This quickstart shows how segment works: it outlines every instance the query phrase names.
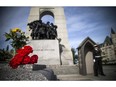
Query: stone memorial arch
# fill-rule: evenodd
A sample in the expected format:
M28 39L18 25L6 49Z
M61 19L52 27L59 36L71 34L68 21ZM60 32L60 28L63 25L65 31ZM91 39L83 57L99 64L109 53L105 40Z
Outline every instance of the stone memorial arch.
M68 39L68 35L66 26L66 22L65 18L64 9L61 7L33 7L30 9L30 13L28 19L28 23L29 23L36 20L40 20L43 16L47 15L51 15L54 19L54 24L57 25L58 29L57 27L57 32L58 36L57 39L53 40L32 40L32 37L30 35L32 31L29 31L29 27L27 27L26 35L29 36L29 44L34 48L34 52L38 54L39 58L40 56L38 63L41 64L41 63L44 64L49 64L49 65L53 64L58 65L56 64L68 65L73 64L71 49L69 43ZM56 50L55 53L51 52L53 51L54 50ZM39 52L41 50L43 50L44 51ZM51 48L52 51L51 51L48 50L50 50ZM50 57L54 57L54 58L50 59L52 58ZM47 51L48 51L50 51L49 52L47 53ZM46 49L46 51L45 53L44 49L45 51ZM45 46L42 45L44 44ZM55 58L56 57L57 55L57 58ZM36 49L36 52L35 51ZM43 61L45 62L42 62Z
M78 52L79 66L79 73L83 75L92 74L94 73L93 68L93 52L94 46L96 43L88 37L80 44L80 46L78 48Z

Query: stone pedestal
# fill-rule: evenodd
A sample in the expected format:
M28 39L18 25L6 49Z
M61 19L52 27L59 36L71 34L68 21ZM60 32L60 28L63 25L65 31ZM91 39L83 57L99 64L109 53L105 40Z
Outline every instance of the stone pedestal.
M31 47L32 45L34 52L33 50L33 54L37 54L39 58L38 61L37 65L38 64L47 65L60 65L60 58L59 49L59 45L58 40L31 40L29 44Z

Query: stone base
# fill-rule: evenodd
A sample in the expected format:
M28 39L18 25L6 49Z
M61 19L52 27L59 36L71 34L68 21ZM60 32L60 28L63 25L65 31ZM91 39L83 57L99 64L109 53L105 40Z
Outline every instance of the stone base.
M33 50L33 54L37 54L39 58L38 61L37 65L38 64L49 65L60 65L60 58L59 49L59 45L58 40L31 40L29 44L31 47L32 45L34 52Z

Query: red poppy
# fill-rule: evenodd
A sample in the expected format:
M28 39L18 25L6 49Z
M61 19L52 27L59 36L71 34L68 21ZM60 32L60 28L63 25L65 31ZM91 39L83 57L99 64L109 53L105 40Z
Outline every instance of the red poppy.
M14 68L18 67L19 64L20 66L21 61L22 63L23 58L20 54L16 54L11 60L9 63L9 64L12 68L16 67Z
M25 54L27 54L23 48L22 48L20 49L19 49L15 52L18 52L16 53L22 55L23 57L27 55Z
M30 57L28 56L26 56L22 59L24 60L20 63L23 64L29 64L30 60Z
M31 52L32 54L33 50L32 47L28 46L24 46L23 48L18 50L17 52L23 55L24 56L28 56Z
M36 55L31 56L31 57L30 61L31 59L30 63L32 64L37 63L38 59L38 56Z
M19 66L16 64L12 63L12 66L10 63L10 67L13 67L11 68L15 69Z
M28 53L32 53L33 51L32 47L30 46L24 46L24 51L26 51Z
M21 48L15 51L18 53L22 53L23 49Z
M16 69L17 68L19 64L18 64L14 61L10 61L9 63L10 67L13 67L11 68Z

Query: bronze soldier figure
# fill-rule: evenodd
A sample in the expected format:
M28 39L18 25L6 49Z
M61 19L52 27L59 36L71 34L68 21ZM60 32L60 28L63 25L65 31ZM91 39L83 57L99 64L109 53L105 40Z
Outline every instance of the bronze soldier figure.
M56 39L57 37L57 32L56 28L57 30L57 26L52 23L50 25L50 22L47 22L46 24L41 21L43 20L38 20L34 21L30 23L28 23L28 25L30 29L31 31L32 29L31 36L33 40L38 39Z

